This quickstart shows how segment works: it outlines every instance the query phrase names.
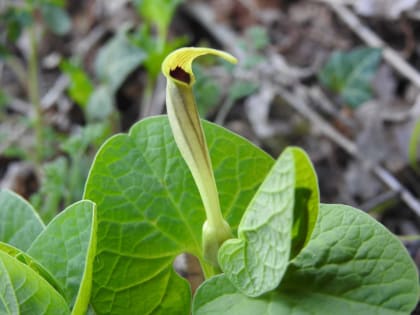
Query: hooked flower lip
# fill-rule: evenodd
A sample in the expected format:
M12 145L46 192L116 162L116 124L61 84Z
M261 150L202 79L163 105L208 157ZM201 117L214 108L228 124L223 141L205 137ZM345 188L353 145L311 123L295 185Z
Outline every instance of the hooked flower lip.
M167 78L172 80L179 84L191 87L195 82L195 77L192 70L192 63L196 58L200 56L209 54L218 56L224 59L229 62L233 63L237 63L237 59L230 54L219 50L209 48L195 47L185 47L174 51L166 57L162 64L162 72Z

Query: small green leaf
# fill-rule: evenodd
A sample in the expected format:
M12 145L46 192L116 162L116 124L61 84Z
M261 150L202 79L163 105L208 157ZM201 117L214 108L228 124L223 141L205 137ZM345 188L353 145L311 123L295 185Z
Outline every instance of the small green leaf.
M99 122L97 123L89 123L84 127L79 129L80 132L73 135L64 141L61 145L61 149L72 157L75 158L80 156L84 154L89 147L89 146L93 145L94 147L98 146L104 142L104 137L110 133L110 125L106 122Z
M54 4L50 3L42 3L40 7L41 13L47 26L52 32L58 35L64 35L70 31L72 25L70 17L64 9Z
M225 314L234 315L253 315L257 314L278 315L300 314L381 315L407 315L413 310L417 302L419 291L417 270L405 248L394 235L368 215L349 206L321 204L318 221L309 243L292 262L278 288L258 298L251 298L239 292L230 282L225 275L216 276L203 283L196 293L193 304L193 315Z
M347 52L334 52L324 67L319 74L319 79L323 85L340 95L345 103L352 107L356 107L372 98L371 82L378 68L381 58L382 50L377 48L360 48Z
M55 277L65 293L65 298L73 310L72 314L84 314L87 308L90 294L92 275L92 267L96 244L96 216L95 205L89 201L81 201L71 205L53 219L46 228L44 232L39 235L28 250L28 254L41 264Z
M219 250L219 264L229 280L241 291L248 296L258 296L277 287L286 270L289 258L291 246L295 189L295 165L293 149L287 149L280 156L259 188L253 199L247 208L238 229L238 238L227 240Z
M45 226L33 207L24 199L15 193L7 190L0 190L0 241L10 244L24 251L28 249L33 240L44 230Z
M107 85L101 85L91 94L86 108L86 115L88 120L92 122L93 121L102 121L109 117L113 111L113 100L112 91L110 91Z
M176 8L183 0L133 0L140 14L147 22L153 26L157 26L159 36L165 39L169 25L171 21Z
M246 37L248 37L250 41L251 47L255 50L260 50L265 48L269 45L270 41L269 36L268 38L267 30L265 27L257 26L253 26L246 29Z
M190 172L180 154L175 143L166 117L153 117L137 123L129 133L115 136L106 142L98 152L87 180L84 197L98 204L98 253L95 262L94 284L92 301L96 314L188 314L190 307L190 291L188 283L174 272L172 264L176 256L184 252L195 254L203 263L201 243L201 228L205 220L205 214L201 199ZM203 122L205 134L208 143L223 214L233 229L236 229L243 212L273 162L269 156L245 140L214 124Z
M87 74L83 69L83 68L68 60L63 60L60 65L61 70L70 78L70 84L68 90L70 97L83 109L85 108L88 102L89 98L92 93L94 89L93 85Z
M61 156L53 160L48 162L43 165L44 176L40 188L37 193L31 196L31 202L36 209L38 209L39 213L45 222L50 222L57 213L60 203L69 193L66 180L67 180L69 168L68 161L65 157Z
M39 315L69 315L70 313L68 305L62 296L45 280L38 274L30 268L4 252L0 250L0 311L6 310L0 314Z
M115 93L130 73L134 71L146 58L146 54L139 48L133 45L128 39L125 31L120 31L103 47L101 48L95 61L95 72L98 77L104 84L108 85L111 94Z

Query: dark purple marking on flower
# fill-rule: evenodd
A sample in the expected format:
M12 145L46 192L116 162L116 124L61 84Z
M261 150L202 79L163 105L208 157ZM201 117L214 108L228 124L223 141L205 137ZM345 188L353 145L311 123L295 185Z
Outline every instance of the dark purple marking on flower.
M178 66L174 69L170 70L170 72L169 72L171 77L179 81L189 84L191 80L190 75L180 67Z

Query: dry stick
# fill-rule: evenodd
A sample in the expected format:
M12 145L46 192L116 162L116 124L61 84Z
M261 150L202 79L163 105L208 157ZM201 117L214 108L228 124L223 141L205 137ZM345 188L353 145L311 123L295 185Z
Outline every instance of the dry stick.
M244 58L244 54L236 43L237 43L237 38L236 34L226 27L225 27L219 23L216 23L216 18L213 10L207 5L203 3L192 3L182 8L190 15L199 23L215 38L221 43L222 43L226 50L230 51L236 57L240 60Z
M402 200L420 217L420 203L394 176L381 166L375 163L372 163L364 160L355 143L345 137L334 128L300 98L284 89L283 87L278 87L278 93L283 99L303 116L313 123L324 135L337 144L355 158L359 160L367 169L371 171L392 190L400 194ZM298 87L303 91L307 88L303 86Z
M66 89L69 84L69 80L67 76L63 74L61 74L47 93L43 96L41 100L42 108L44 111L53 106L60 97L62 94Z
M400 197L399 198L399 193L393 190L389 190L385 192L372 198L361 205L360 204L360 208L366 210L364 211L376 213L380 212L382 212L377 210L381 209L386 203L392 202L399 201Z
M351 10L340 4L329 3L330 6L337 15L363 40L369 45L373 47L383 48L383 57L393 68L408 79L418 88L420 88L420 73L406 61L394 50L388 46L371 30L363 24Z

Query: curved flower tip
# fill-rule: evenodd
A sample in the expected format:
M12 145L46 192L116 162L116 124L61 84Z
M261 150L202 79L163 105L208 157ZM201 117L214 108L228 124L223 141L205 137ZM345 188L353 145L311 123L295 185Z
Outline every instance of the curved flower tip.
M195 79L194 75L192 71L192 63L194 59L198 57L203 55L210 54L218 56L232 63L237 63L237 59L233 56L225 52L218 50L209 48L189 47L184 47L174 51L166 57L162 64L162 71L165 76L169 79L173 80L178 83L183 85L190 86L194 85Z

